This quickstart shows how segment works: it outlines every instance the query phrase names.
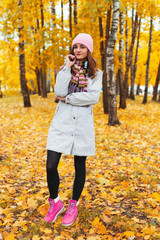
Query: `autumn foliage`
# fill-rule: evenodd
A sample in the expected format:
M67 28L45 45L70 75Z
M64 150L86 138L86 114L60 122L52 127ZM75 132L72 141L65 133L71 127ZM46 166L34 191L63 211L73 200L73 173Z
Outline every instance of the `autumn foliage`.
M30 90L38 92L37 71L44 70L47 75L47 84L48 88L55 83L55 75L60 66L64 63L64 56L68 53L73 37L80 32L86 32L92 35L94 42L94 56L97 60L99 68L102 68L101 63L102 54L100 51L100 44L105 42L106 38L106 30L107 12L110 8L112 2L106 0L101 2L93 1L61 1L36 0L32 1L20 0L6 0L1 4L0 13L1 36L0 45L0 79L4 95L18 94L20 92L19 57L20 52L25 54L25 66L27 85ZM136 84L145 85L145 76L149 37L149 27L150 17L153 17L153 30L152 49L149 72L149 84L155 85L159 61L160 51L159 43L160 35L159 26L158 22L160 17L160 0L135 1L131 0L121 0L120 5L120 9L124 14L124 32L126 29L126 21L128 25L128 39L127 41L125 33L122 38L124 44L128 41L128 51L130 46L132 37L132 9L134 14L133 17L134 20L136 12L138 15L138 22L141 17L141 29L139 50L137 66L138 66L135 82ZM120 53L118 49L118 45L121 34L119 33L117 37L114 60L116 75L120 64L119 59ZM19 43L24 39L24 51L18 51ZM103 35L101 37L99 26L99 17L102 21L102 31ZM127 49L124 47L123 61L124 59L124 71L125 69L125 56ZM21 26L21 39L18 39L18 30ZM133 58L135 57L136 47L134 47ZM76 7L77 15L75 15L75 3ZM71 7L69 11L69 2L71 3ZM131 85L130 78L129 85Z
M0 172L1 184L0 207L0 232L5 240L23 239L24 240L44 240L59 239L70 240L74 239L81 240L119 240L123 239L128 240L156 240L160 239L160 234L159 230L160 222L160 174L159 161L160 125L159 104L151 101L145 106L141 104L141 97L136 98L136 101L127 100L128 108L124 110L118 110L118 116L121 120L121 126L109 127L106 123L107 116L103 114L102 105L102 97L94 109L96 144L96 155L87 159L87 176L85 186L80 200L79 209L79 215L73 226L66 228L61 225L63 215L61 215L55 223L45 223L43 220L48 208L48 191L46 179L46 142L48 131L56 106L53 94L49 94L47 100L37 96L32 96L33 108L23 108L21 97L12 97L2 99L0 105L1 110L0 129L1 142L0 145L0 161L1 167ZM73 156L63 155L59 166L60 178L60 196L67 208L69 199L72 194L72 190L74 175Z

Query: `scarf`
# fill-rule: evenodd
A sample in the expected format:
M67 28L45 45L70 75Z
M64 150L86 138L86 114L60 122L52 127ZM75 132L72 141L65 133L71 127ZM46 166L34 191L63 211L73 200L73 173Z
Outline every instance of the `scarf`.
M86 77L88 70L88 61L76 60L75 64L71 67L71 79L69 83L68 90L68 94L75 92L87 92L87 87L88 83L87 76Z

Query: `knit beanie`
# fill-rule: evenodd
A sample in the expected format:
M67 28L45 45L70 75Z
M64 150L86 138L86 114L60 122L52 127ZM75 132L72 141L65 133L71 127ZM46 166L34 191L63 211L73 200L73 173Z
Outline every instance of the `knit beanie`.
M82 33L79 34L74 38L72 43L72 47L75 45L73 44L80 43L87 47L92 54L93 50L93 40L90 34Z

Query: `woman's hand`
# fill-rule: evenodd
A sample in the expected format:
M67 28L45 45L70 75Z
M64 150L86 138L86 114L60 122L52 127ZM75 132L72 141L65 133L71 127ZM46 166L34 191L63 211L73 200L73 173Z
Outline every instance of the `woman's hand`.
M75 56L71 54L70 54L66 56L66 64L65 65L70 68L75 62L76 60Z
M64 102L65 102L65 97L61 97L56 95L54 96L55 100L60 100Z

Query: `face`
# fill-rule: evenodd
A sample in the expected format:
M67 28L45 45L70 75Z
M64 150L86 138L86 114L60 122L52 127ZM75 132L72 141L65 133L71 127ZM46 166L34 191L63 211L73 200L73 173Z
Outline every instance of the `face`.
M86 46L82 45L84 44L76 43L78 44L74 44L73 49L74 54L77 60L78 59L80 60L86 58L87 56L87 51L88 51Z

